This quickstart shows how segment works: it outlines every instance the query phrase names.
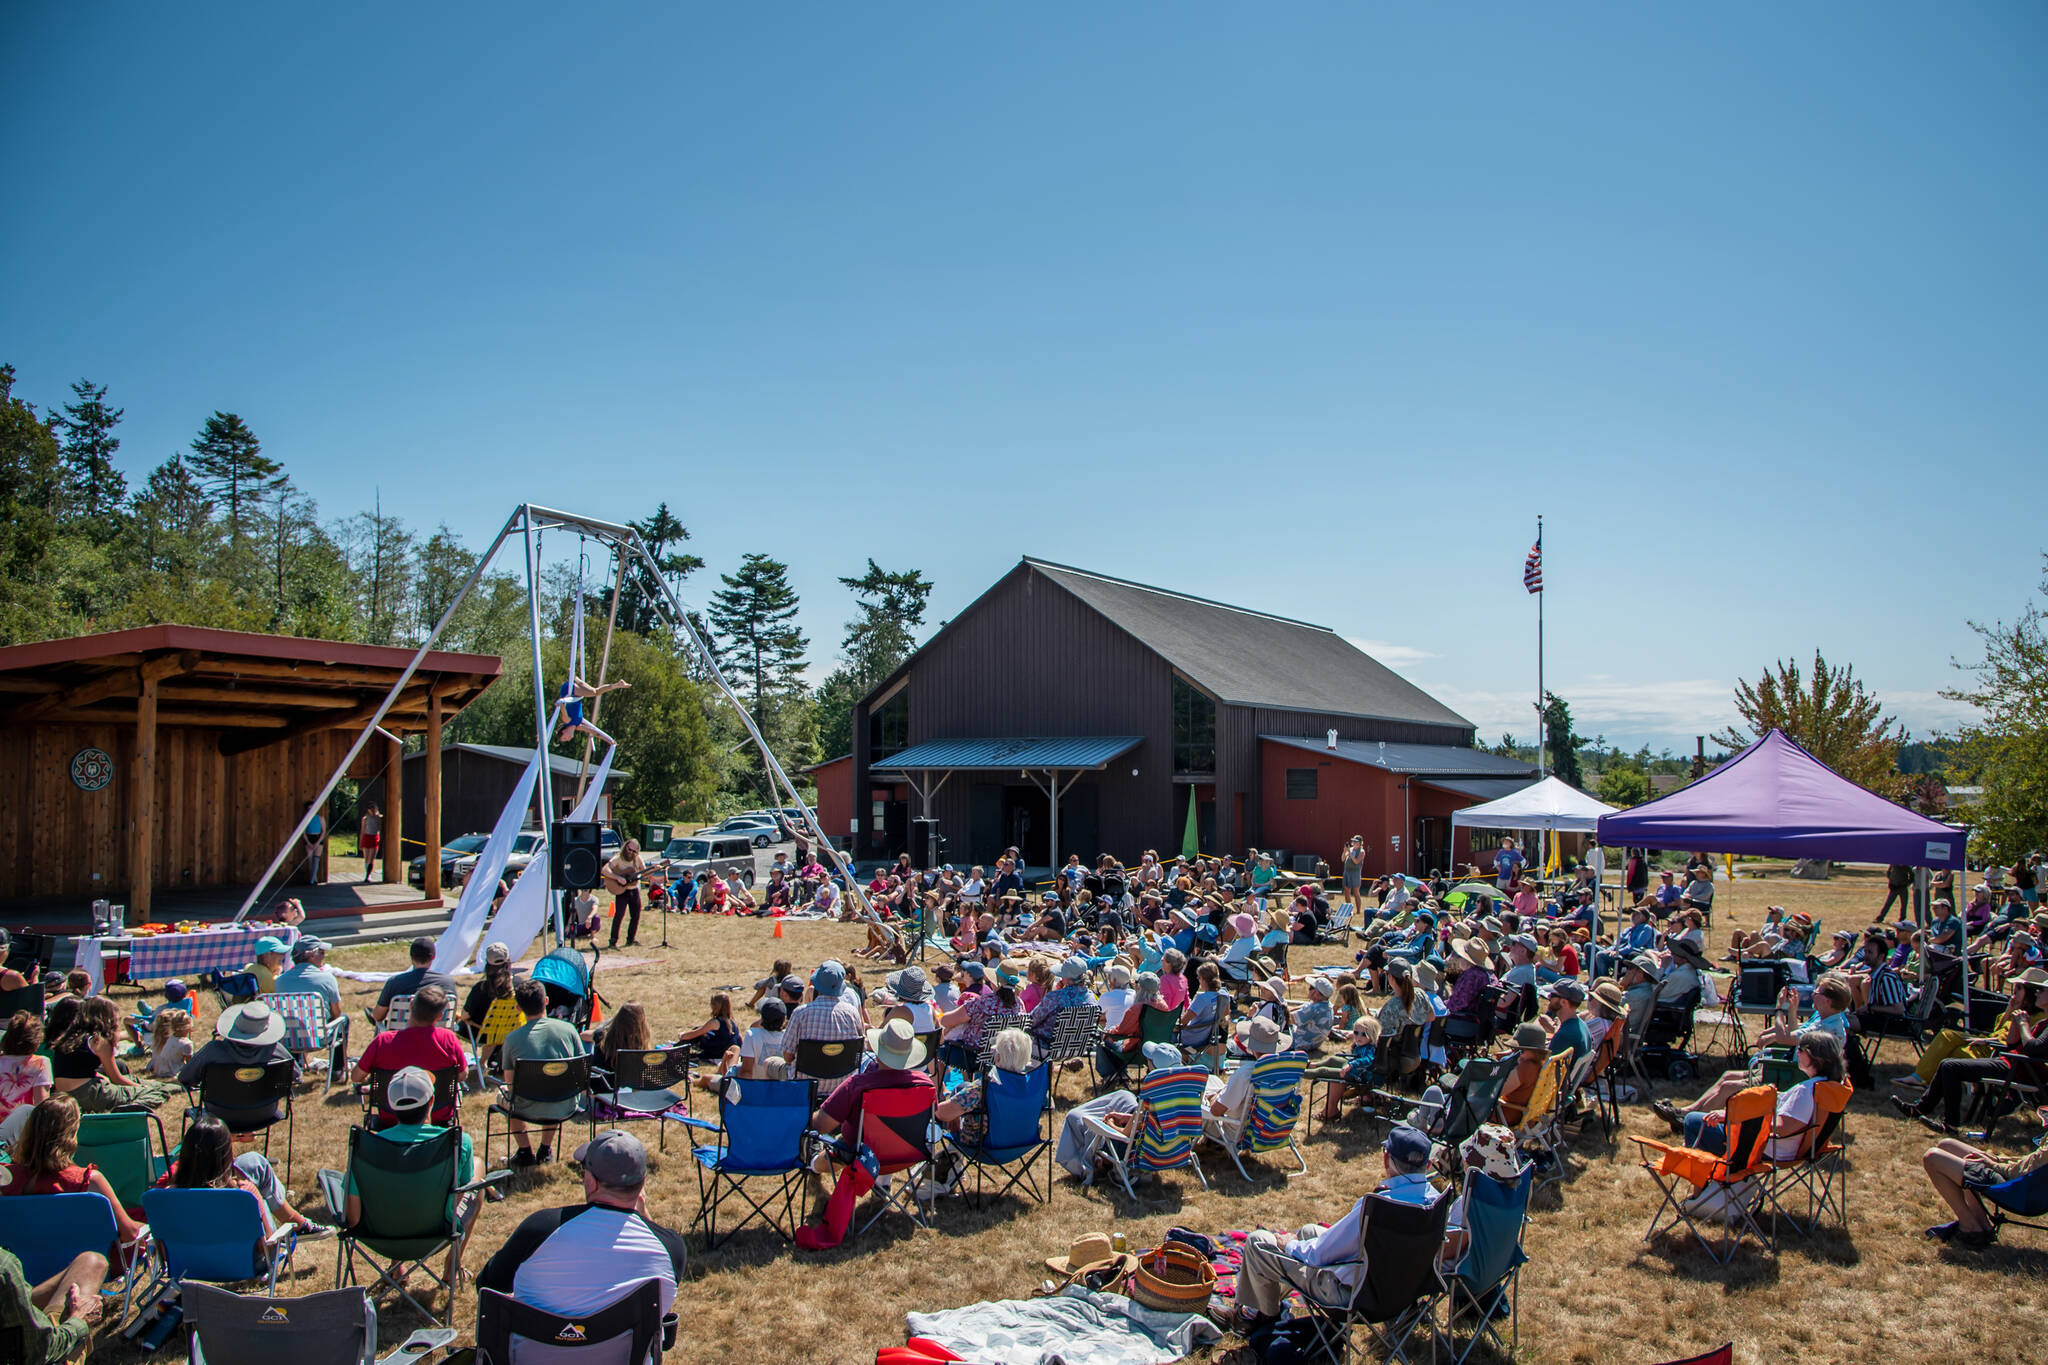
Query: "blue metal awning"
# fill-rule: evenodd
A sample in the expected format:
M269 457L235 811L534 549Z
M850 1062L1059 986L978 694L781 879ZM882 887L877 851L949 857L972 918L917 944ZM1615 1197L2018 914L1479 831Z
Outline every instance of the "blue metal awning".
M1142 736L1081 736L1067 737L952 738L928 740L871 763L871 772L921 772L966 770L1100 770L1144 741Z

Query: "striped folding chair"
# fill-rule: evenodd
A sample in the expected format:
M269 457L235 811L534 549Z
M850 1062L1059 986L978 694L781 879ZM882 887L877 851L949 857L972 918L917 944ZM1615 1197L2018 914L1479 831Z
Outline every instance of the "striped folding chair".
M1202 1068L1183 1067L1153 1070L1140 1081L1137 1092L1138 1107L1130 1134L1089 1115L1083 1118L1084 1125L1107 1140L1104 1152L1128 1196L1137 1200L1133 1179L1191 1165L1205 1191L1209 1188L1194 1148L1202 1133L1202 1109L1208 1072ZM1085 1184L1093 1184L1093 1172Z
M258 997L286 1022L284 1042L287 1049L301 1057L314 1053L322 1053L328 1066L323 1081L323 1093L332 1086L337 1076L345 1070L349 1021L346 1014L330 1020L326 998L312 992L267 993Z
M1307 1066L1307 1054L1298 1050L1271 1055L1249 1062L1253 1092L1250 1114L1230 1155L1243 1177L1251 1180L1242 1157L1285 1149L1294 1155L1301 1171L1285 1173L1289 1179L1307 1172L1306 1163L1294 1140L1294 1132L1302 1113L1301 1083Z

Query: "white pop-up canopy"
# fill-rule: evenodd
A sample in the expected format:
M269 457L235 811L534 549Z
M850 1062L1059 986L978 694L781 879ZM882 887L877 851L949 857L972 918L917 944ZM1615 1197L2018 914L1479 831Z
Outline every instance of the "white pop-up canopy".
M1552 776L1500 799L1453 812L1452 826L1593 833L1601 816L1612 814L1618 809L1605 804Z

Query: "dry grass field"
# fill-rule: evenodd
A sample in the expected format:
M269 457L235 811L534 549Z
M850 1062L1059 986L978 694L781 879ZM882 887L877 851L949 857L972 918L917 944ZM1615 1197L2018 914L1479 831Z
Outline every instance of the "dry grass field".
M1734 1338L1737 1361L1856 1362L2025 1359L2048 1331L2048 1239L2018 1230L1986 1255L1940 1249L1919 1234L1945 1217L1918 1169L1929 1133L1892 1115L1879 1095L1857 1095L1850 1117L1849 1232L1789 1243L1778 1257L1746 1245L1726 1270L1672 1242L1641 1243L1655 1195L1627 1140L1606 1141L1595 1126L1575 1147L1572 1178L1537 1197L1521 1286L1521 1355L1542 1364L1635 1365L1689 1356ZM1119 1229L1141 1247L1175 1224L1203 1230L1283 1228L1336 1217L1377 1178L1379 1129L1363 1120L1318 1129L1304 1147L1310 1173L1290 1182L1273 1169L1247 1185L1221 1154L1204 1162L1214 1189L1204 1194L1191 1175L1167 1177L1138 1209L1060 1178L1049 1207L1007 1201L978 1214L959 1200L941 1200L936 1231L918 1231L896 1216L836 1253L798 1255L758 1230L694 1261L679 1297L682 1358L752 1362L801 1357L818 1365L870 1361L877 1347L902 1343L905 1313L1030 1294L1044 1274L1041 1262L1083 1231ZM764 921L695 917L670 921L670 949L640 947L632 955L653 960L598 975L600 993L612 1004L641 1001L663 1031L701 1022L711 990L755 981L778 955L807 966L858 946L861 931L840 925L791 924L778 944ZM1817 886L1776 877L1724 887L1714 935L1758 923L1767 902L1808 910L1835 926L1862 923L1882 899L1881 879L1852 876ZM317 1086L300 1093L293 1197L315 1209L314 1169L338 1163L357 1106L340 1087L324 1102ZM581 1198L578 1174L562 1163L514 1178L509 1198L484 1210L468 1262L474 1270L528 1211ZM660 1221L687 1228L697 1208L697 1185L677 1131L653 1170L650 1207ZM302 1249L282 1292L306 1293L334 1284L335 1243L325 1240ZM363 971L402 966L401 945L346 951L335 964ZM381 1321L388 1346L417 1324L410 1311L387 1305ZM1893 1043L1879 1066L1882 1092L1911 1055ZM1624 1107L1624 1131L1662 1132L1645 1108ZM141 1353L118 1341L100 1347L94 1360L132 1362ZM471 1096L463 1121L480 1143L486 1102ZM354 1007L372 998L374 988L344 983ZM473 1294L459 1308L458 1323L474 1322ZM1227 1359L1233 1337L1203 1358ZM164 1118L176 1133L176 1101ZM2008 1124L2014 1142L2031 1134Z

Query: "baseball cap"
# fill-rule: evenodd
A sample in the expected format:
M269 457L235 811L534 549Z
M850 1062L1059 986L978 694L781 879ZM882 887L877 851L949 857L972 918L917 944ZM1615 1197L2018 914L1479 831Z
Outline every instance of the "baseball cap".
M1655 977L1660 969L1656 960L1648 955L1639 953L1628 959L1629 965L1636 967L1648 975Z
M616 1188L634 1188L644 1183L647 1171L647 1159L644 1147L637 1138L623 1131L612 1129L600 1133L592 1140L577 1147L572 1156L598 1184Z
M960 968L963 973L974 980L979 981L984 980L986 976L986 965L979 961L970 959L961 963Z
M1576 980L1565 979L1556 982L1550 987L1549 994L1576 1004L1583 1004L1586 998L1586 991Z
M330 946L326 941L310 936L297 939L290 950L293 962L306 962L316 953L328 950Z
M273 936L266 935L257 940L253 948L252 957L259 958L272 954L286 954L288 950L283 941Z
M410 1066L401 1069L393 1074L386 1087L386 1102L393 1111L412 1109L430 1105L434 1097L434 1081L432 1075L421 1067Z
M166 1004L176 1004L189 998L190 991L182 979L173 978L166 982L164 989Z
M772 997L761 1002L759 1010L763 1028L770 1032L779 1031L785 1026L788 1012L786 1005L778 998Z
M1400 1124L1393 1127L1382 1148L1404 1166L1412 1168L1427 1165L1434 1151L1434 1144L1428 1136L1412 1125Z
M494 940L485 947L484 961L488 964L508 964L512 961L508 944Z

